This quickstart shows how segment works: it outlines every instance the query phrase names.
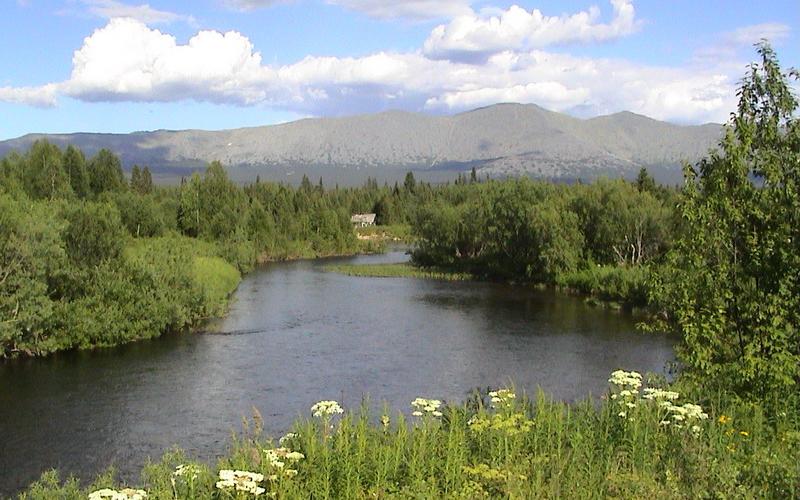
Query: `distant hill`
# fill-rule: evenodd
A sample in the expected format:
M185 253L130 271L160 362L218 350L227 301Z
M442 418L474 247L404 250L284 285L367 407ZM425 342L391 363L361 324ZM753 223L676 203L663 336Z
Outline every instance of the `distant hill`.
M332 179L351 177L397 178L408 170L444 178L475 167L481 176L514 176L525 175L559 180L592 179L600 176L631 177L643 166L648 167L657 179L671 183L679 179L679 166L684 161L695 161L715 145L721 134L721 125L680 126L625 112L583 120L547 110L535 105L498 104L451 116L438 116L396 111L339 118L305 119L285 124L217 131L196 130L139 132L128 134L32 134L0 142L0 156L12 150L25 150L35 139L44 138L61 145L73 144L92 154L101 148L108 148L120 155L127 169L134 164L148 165L163 177L185 175L213 160L219 160L229 167L234 178L255 177L278 179L297 173L310 172Z

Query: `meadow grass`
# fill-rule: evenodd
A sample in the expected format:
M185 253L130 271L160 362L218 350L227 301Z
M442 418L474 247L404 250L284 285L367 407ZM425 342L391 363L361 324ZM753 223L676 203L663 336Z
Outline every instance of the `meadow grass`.
M352 276L361 277L413 278L443 280L448 281L464 281L473 280L477 278L470 273L450 271L437 268L427 268L419 267L407 262L402 263L372 264L340 264L324 266L324 270Z
M720 399L699 401L665 390L641 390L622 381L600 400L570 405L552 400L540 392L531 400L510 390L479 394L458 405L420 399L403 412L371 411L368 403L339 415L334 401L315 406L316 416L297 421L289 434L278 440L263 435L261 417L256 413L240 435L234 437L229 452L213 466L192 461L180 451L167 452L160 461L146 465L136 486L151 499L231 498L457 498L796 498L800 492L800 428L796 411L770 415L752 403L727 406ZM85 488L72 479L62 483L55 472L48 472L19 497L23 499L82 499L103 488L122 489L109 472Z

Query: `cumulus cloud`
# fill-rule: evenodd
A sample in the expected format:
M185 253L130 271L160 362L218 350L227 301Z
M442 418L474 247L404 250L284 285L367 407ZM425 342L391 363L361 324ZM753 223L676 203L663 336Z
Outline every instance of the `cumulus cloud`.
M610 0L613 7L613 19L608 23L599 22L600 10L596 7L570 15L546 16L536 8L529 12L516 4L498 14L493 10L486 10L478 14L473 12L457 17L447 24L438 25L424 43L424 51L430 58L482 62L492 54L507 50L526 50L554 45L608 41L636 32L642 24L636 19L634 7L629 0Z
M682 68L651 66L618 59L580 57L538 49L506 49L489 55L482 64L428 57L423 50L406 53L381 52L361 57L310 57L282 66L266 64L250 40L239 32L200 31L185 43L179 43L173 36L133 19L114 19L87 37L74 55L72 73L66 81L40 87L0 88L0 100L46 106L55 104L56 95L68 96L83 101L160 102L190 100L246 106L261 105L308 115L336 115L392 109L440 112L455 112L502 101L531 102L550 109L586 116L629 110L657 118L681 122L724 121L735 105L735 85L743 64L733 69L716 65L689 66Z
M0 102L7 102L20 104L24 104L37 107L52 107L56 105L57 84L48 84L37 87L0 87Z
M200 31L185 44L180 46L173 36L148 27L142 22L129 18L117 18L85 39L82 47L74 53L71 78L61 86L62 93L87 101L169 101L187 99L244 104L266 101L273 90L274 71L262 64L261 57L246 37L236 32Z
M471 11L469 7L470 0L330 0L324 0L331 5L337 5L347 9L363 13L370 17L382 19L401 19L422 20L448 18L467 13ZM250 10L267 7L282 3L290 3L295 0L225 0L226 4L238 10Z
M80 3L84 5L90 14L100 17L108 19L124 17L129 18L136 19L146 24L164 24L181 21L194 25L196 20L191 16L183 15L167 11L155 9L148 4L132 5L125 4L116 0L80 0Z

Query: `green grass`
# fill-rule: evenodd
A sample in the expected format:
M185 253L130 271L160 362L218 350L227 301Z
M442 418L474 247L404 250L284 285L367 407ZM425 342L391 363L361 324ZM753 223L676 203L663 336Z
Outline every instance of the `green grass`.
M203 301L207 304L211 304L216 314L224 313L229 297L237 288L241 280L241 275L237 268L220 257L208 256L198 256L193 259L192 277L204 296Z
M467 273L450 271L434 268L423 268L417 267L409 263L391 263L389 264L341 264L324 266L324 270L352 276L363 277L374 277L409 278L430 279L452 281L464 281L476 279L474 275Z
M101 475L92 485L82 486L75 481L61 482L54 471L46 474L19 498L28 499L85 499L92 490L130 486L146 490L149 499L254 498L241 492L238 496L216 487L220 470L240 470L263 474L264 496L289 499L324 498L659 498L796 498L800 492L800 428L797 411L769 414L754 404L727 404L717 400L701 400L682 394L674 404L700 402L710 418L678 421L656 402L622 394L617 388L617 397L571 405L551 400L540 392L532 402L523 397L505 398L494 407L486 394L476 395L464 403L441 406L442 416L411 417L411 407L400 412L371 412L367 405L334 417L299 419L291 430L295 435L282 442L263 435L261 417L256 413L243 433L235 437L227 454L215 464L196 463L179 451L168 452L160 461L147 465L135 485L122 485L109 474ZM300 460L281 459L282 467L270 460L267 451L281 446L303 454ZM176 466L192 463L197 469L191 476L173 476ZM288 450L269 452L284 455Z
M633 307L646 307L648 302L647 294L650 271L646 266L625 267L621 266L608 265L604 266L593 266L577 271L560 275L556 279L556 284L559 288L568 292L589 296L596 300L609 305L618 304Z

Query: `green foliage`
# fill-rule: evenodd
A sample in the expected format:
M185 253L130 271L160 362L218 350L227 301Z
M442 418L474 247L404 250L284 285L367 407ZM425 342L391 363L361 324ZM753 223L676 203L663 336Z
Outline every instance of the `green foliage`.
M109 193L104 194L102 198L112 201L118 209L123 224L130 234L135 237L155 237L163 235L166 229L166 223L164 219L164 210L152 195L139 195L131 191L127 191L113 194Z
M133 191L141 195L146 195L152 193L153 189L153 183L151 173L148 167L140 168L137 164L132 167L131 173L130 186Z
M653 296L664 307L666 319L660 327L679 332L683 338L679 353L688 375L702 384L730 387L742 393L778 400L786 393L796 391L800 375L800 192L800 122L796 117L798 104L771 48L763 43L758 48L762 63L752 65L739 90L739 106L720 143L720 151L713 152L694 168L685 167L686 182L680 208L685 230L658 276Z
M646 190L640 190L631 184L621 180L601 180L590 186L579 186L577 195L572 199L572 207L580 219L581 229L592 261L603 264L631 264L638 265L658 258L668 248L671 232L671 210L667 204Z
M78 197L83 198L87 197L90 193L89 174L84 154L81 150L69 144L64 153L63 162L73 193Z
M87 202L81 202L65 209L65 217L67 224L64 234L64 241L67 253L73 262L80 266L91 267L106 261L115 260L119 257L125 245L124 229L117 208L109 203Z
M12 153L0 160L0 189L12 195L18 195L23 192L23 159L18 153Z
M89 183L91 191L96 195L100 194L107 191L117 192L127 190L127 185L124 176L120 159L112 152L106 149L101 149L89 162L88 168L89 172Z
M64 168L63 154L58 147L44 140L36 140L25 156L23 170L24 181L26 192L34 199L51 199L68 197L73 193L67 173Z
M35 353L38 340L47 334L57 304L50 292L54 282L62 278L67 262L67 256L61 236L64 224L55 215L50 207L40 202L18 201L0 192L0 357L22 353Z
M632 267L637 267L658 259L670 244L674 228L667 194L663 200L626 182L602 180L592 185L559 186L524 179L482 183L463 183L438 196L418 210L413 226L417 239L412 260L420 266L437 266L494 278L550 284L556 284L583 291L591 290L604 297L616 296L618 292L628 291L632 294L621 298L623 302L642 303L641 288L624 280L614 285L607 283L567 283L591 277L578 270L594 268L596 262Z

